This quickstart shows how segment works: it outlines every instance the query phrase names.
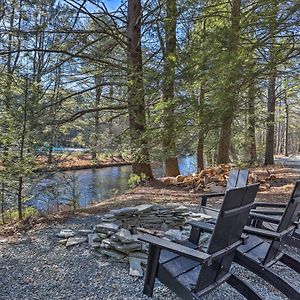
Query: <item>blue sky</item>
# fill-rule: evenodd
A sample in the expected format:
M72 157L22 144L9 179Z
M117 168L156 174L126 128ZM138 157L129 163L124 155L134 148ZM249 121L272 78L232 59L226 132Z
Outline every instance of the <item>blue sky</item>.
M105 4L108 9L112 11L118 8L121 3L121 0L102 0L104 1L100 1L103 2ZM86 7L90 10L94 9L93 8L93 5L89 3L88 3Z
M104 0L103 2L108 8L113 10L114 9L115 9L120 5L121 1L122 0Z

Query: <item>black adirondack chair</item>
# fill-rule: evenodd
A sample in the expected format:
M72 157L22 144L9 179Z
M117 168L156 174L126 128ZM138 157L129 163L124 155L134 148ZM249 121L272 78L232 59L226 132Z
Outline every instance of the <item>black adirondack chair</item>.
M245 226L244 231L249 237L246 241L245 245L242 245L237 249L234 261L250 270L268 282L282 292L290 299L300 299L300 293L292 287L292 283L289 283L274 272L269 268L278 262L282 263L299 273L300 273L300 262L296 260L282 251L284 245L297 225L297 222L300 209L300 194L297 186L294 191L293 195L293 200L288 203L275 231L247 226ZM212 232L215 225L213 219L210 223L194 222L190 222L193 228L192 231L199 230L207 232Z
M277 231L280 223L286 211L290 205L294 202L296 198L300 196L300 179L296 183L290 198L287 204L283 203L272 203L256 202L254 203L255 207L251 210L250 217L250 225L259 228L267 229L273 231ZM299 221L300 211L298 213L298 218L294 217L290 220L294 221L295 226L296 225L294 230L291 235L287 236L285 240L286 244L296 247L300 249L300 229L299 231L300 223ZM293 212L296 214L298 212Z
M235 169L230 171L227 183L226 190L229 190L238 187L245 187L247 184L249 172L248 168L243 170L237 169ZM206 214L212 215L217 218L218 212L219 211L212 208L206 206L207 204L208 199L214 197L220 197L225 195L225 192L222 193L211 193L198 195L199 199L201 199L200 212L202 212Z
M248 187L232 189L227 191L213 232L206 252L202 252L198 247L198 241L200 236L200 232L197 228L191 231L190 238L181 245L171 242L149 235L143 235L140 239L145 242L149 243L149 252L143 293L152 297L155 278L157 278L184 300L194 300L201 299L201 297L226 281L248 299L262 299L248 284L229 272L230 267L235 254L236 248L243 244L241 237L248 216L258 189L258 185L253 185Z

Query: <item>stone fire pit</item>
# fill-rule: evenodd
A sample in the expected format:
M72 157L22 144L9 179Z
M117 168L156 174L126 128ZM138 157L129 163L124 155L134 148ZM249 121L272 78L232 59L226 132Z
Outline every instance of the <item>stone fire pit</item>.
M154 234L160 237L176 242L178 242L188 238L191 227L184 224L189 220L202 220L209 217L203 214L198 213L185 206L178 204L157 205L149 204L144 204L138 206L121 208L112 210L101 218L101 222L95 226L93 230L88 230L84 229L76 232L68 229L62 230L57 236L64 239L59 242L69 247L83 243L88 242L90 250L93 254L101 255L115 259L119 261L130 263L130 269L129 274L133 276L143 276L143 271L142 267L146 264L148 245L137 239L140 234L147 233ZM207 239L208 235L203 238Z

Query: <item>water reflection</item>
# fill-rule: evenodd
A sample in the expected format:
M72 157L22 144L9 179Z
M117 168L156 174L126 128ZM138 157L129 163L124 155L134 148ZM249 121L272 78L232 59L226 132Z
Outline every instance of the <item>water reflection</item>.
M128 181L130 175L132 171L131 166L122 166L118 167L110 167L99 169L90 169L71 171L62 172L40 182L39 185L43 187L46 193L40 193L36 195L33 201L34 204L38 209L43 210L47 209L51 205L57 207L57 203L65 203L69 201L74 197L77 197L76 201L78 202L80 206L87 206L93 201L99 201L107 199L116 194L124 192L129 188ZM196 171L196 160L194 156L183 156L179 158L179 167L181 175L187 175ZM158 166L153 170L155 177L163 177L163 166ZM50 195L49 190L55 191L55 195ZM51 189L51 185L56 187ZM47 190L47 186L50 188Z

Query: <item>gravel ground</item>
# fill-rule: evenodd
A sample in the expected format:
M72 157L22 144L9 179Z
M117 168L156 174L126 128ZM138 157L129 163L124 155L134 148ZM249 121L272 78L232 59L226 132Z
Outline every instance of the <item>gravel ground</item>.
M0 238L0 300L54 300L59 299L78 300L83 299L90 300L94 299L129 300L141 300L149 298L142 294L143 279L128 276L128 265L107 260L101 257L95 257L89 253L87 243L68 249L58 244L58 239L54 235L63 228L88 229L98 222L99 217L94 216L78 217L70 219L63 224L55 225L21 235L15 240L11 240ZM253 274L235 265L233 271L249 281L265 299L286 299L282 294L261 280ZM224 284L204 299L245 299L239 294L226 284ZM299 275L279 264L274 270L292 282L294 287L300 288ZM179 300L176 296L160 283L156 283L154 293L154 299ZM300 252L289 247L288 252L300 260Z

